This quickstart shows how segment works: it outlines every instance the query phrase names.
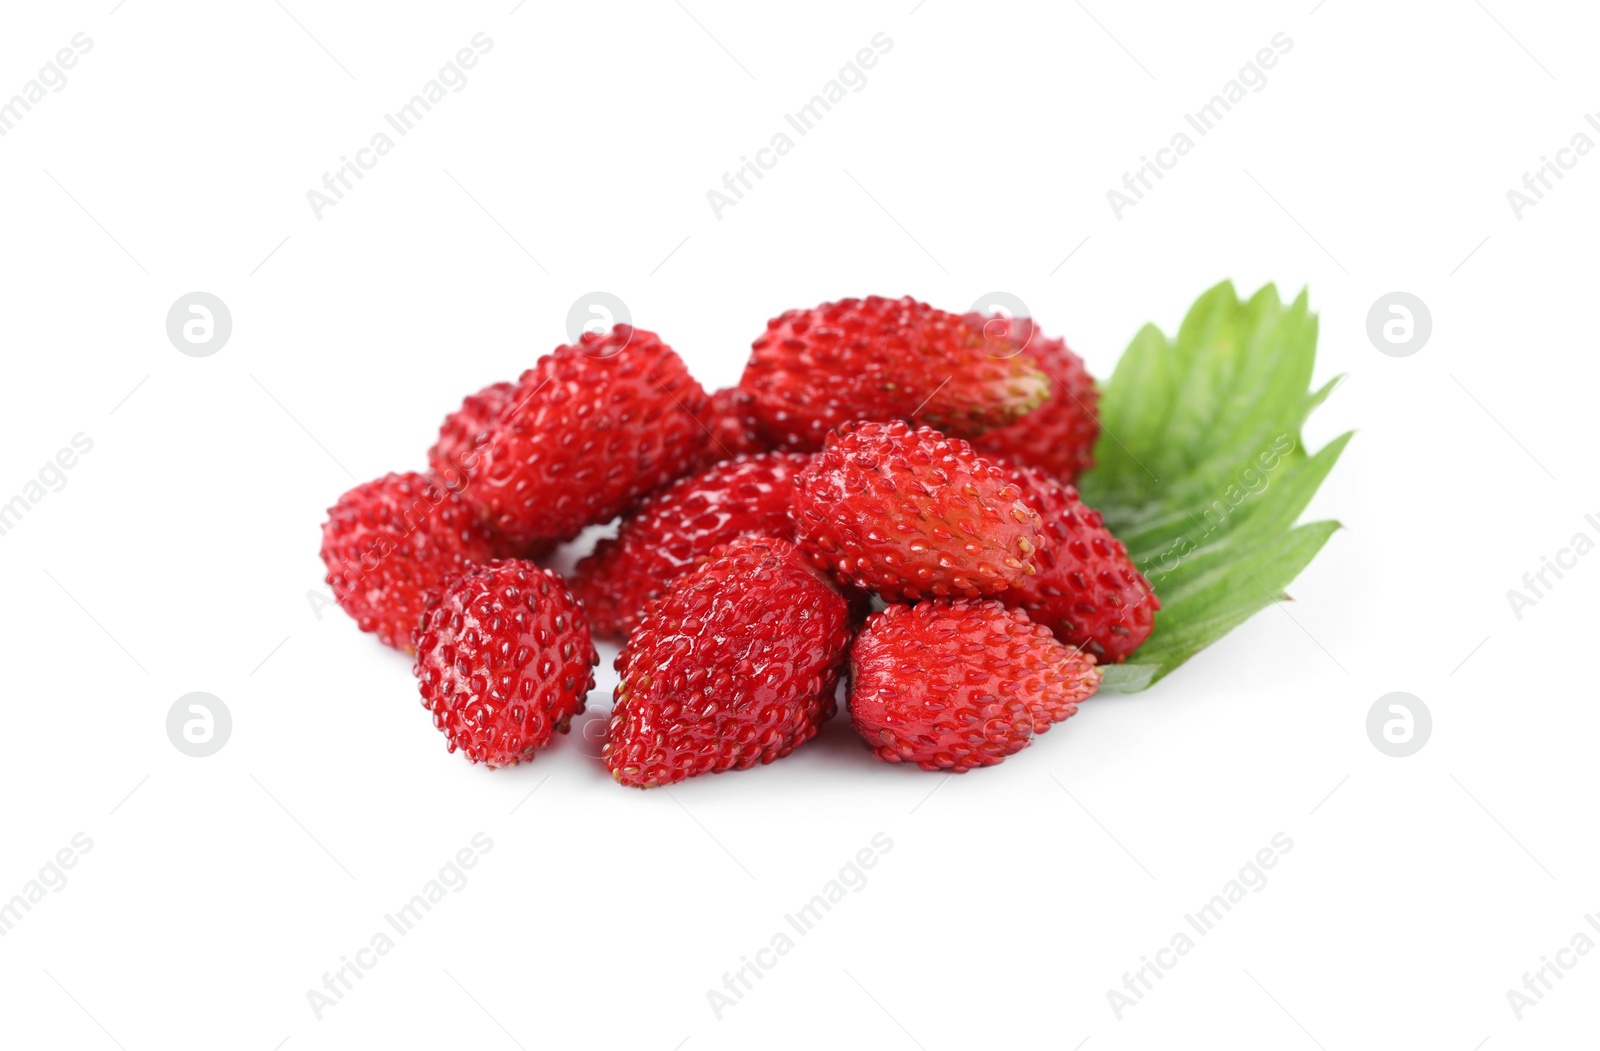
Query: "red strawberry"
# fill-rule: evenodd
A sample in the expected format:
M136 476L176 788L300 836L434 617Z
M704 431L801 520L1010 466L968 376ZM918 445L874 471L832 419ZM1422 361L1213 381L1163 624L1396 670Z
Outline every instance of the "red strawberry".
M960 772L997 763L1029 744L1030 737L1075 714L1078 703L1095 693L1101 677L1091 658L1057 641L1045 627L1031 623L1026 614L995 601L935 600L912 606L894 605L871 617L852 645L850 660L850 709L853 724L879 758L888 762L915 762L924 769Z
M446 734L450 752L462 751L469 760L493 768L514 765L548 743L555 732L567 733L571 718L584 710L585 698L594 685L593 667L599 663L583 611L557 574L524 561L505 560L474 567L451 579L441 591L431 594L428 610L415 632L415 670L423 705L433 713L436 727Z
M577 566L572 583L573 591L584 604L594 631L601 636L624 638L637 626L639 613L649 601L662 595L679 576L709 558L714 549L748 532L787 537L792 532L788 514L796 474L812 459L804 454L772 453L726 461L699 475L684 478L650 496L622 523L617 538L602 540Z
M824 304L811 310L791 310L768 322L767 330L756 341L739 386L754 397L750 409L770 440L783 447L812 451L821 447L829 430L849 421L907 419L939 428L957 436L970 436L1012 422L1048 396L1048 382L1028 356L1015 354L1009 343L986 341L981 315L951 315L908 297L896 301L876 296Z
M788 540L749 535L730 543L719 555L679 580L668 593L648 606L643 621L615 661L620 677L603 757L615 780L637 788L671 784L696 775L745 768L779 759L811 738L835 710L834 693L849 640L847 603Z
M705 410L705 394L677 354L650 332L618 325L608 334L584 333L579 344L559 347L522 376L508 406L495 419L471 464L463 464L469 482L463 491L510 546L572 539L587 525L609 521L642 496L684 473L707 438L697 416Z
M457 494L424 474L390 474L347 491L330 510L323 528L321 556L328 570L326 578L340 606L367 632L375 632L383 643L409 652L411 634L423 609L425 592L438 586L448 575L491 557L491 539L472 508Z
M709 396L706 410L701 419L708 433L708 439L697 461L697 468L704 469L717 463L743 455L751 455L769 451L773 447L761 433L756 422L750 415L751 394L737 387L720 389Z
M459 492L467 485L467 468L476 463L477 450L488 441L489 430L501 412L514 403L513 398L518 388L516 384L504 382L494 384L466 398L461 407L444 420L437 442L427 453L434 475ZM494 558L541 559L557 546L554 540L546 540L519 544L510 542L490 528Z
M848 424L830 437L824 450L798 477L791 511L800 543L817 564L858 587L879 592L886 601L997 594L1033 572L1033 556L1042 542L1039 515L1022 501L1022 492L999 467L978 456L967 443L925 427L913 430L903 422Z
M475 449L487 439L488 432L498 415L510 404L517 385L507 382L500 382L489 386L467 397L458 409L446 417L441 427L437 441L428 453L429 465L435 475L453 488L460 489L466 480L466 471L462 464L471 464L475 461L469 458Z
M1042 468L1064 483L1075 484L1080 475L1094 464L1093 451L1101 429L1097 414L1099 392L1083 361L1059 339L1046 338L1027 318L1012 319L992 318L986 331L1003 327L1004 335L996 336L1022 348L1048 378L1051 392L1048 399L1016 422L981 435L972 442L981 454L996 454L1014 462Z
M1124 545L1105 526L1101 513L1083 504L1075 487L1061 485L1039 468L1023 467L1013 469L1009 477L1022 488L1024 501L1041 513L1048 541L1036 558L1036 572L999 597L1005 604L1025 609L1035 622L1047 626L1062 642L1085 649L1103 663L1121 663L1149 637L1160 604L1150 584L1129 557Z

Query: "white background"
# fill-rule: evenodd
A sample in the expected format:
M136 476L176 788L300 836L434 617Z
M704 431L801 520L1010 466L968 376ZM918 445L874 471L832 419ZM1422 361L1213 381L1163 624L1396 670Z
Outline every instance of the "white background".
M2 502L82 431L94 447L0 544L6 719L0 754L0 897L10 897L80 831L94 847L0 942L0 1043L21 1048L615 1047L1154 1048L1208 1043L1260 1048L1550 1048L1594 1041L1600 953L1587 956L1519 1022L1505 996L1596 913L1594 636L1600 553L1587 557L1518 620L1505 595L1600 512L1592 455L1598 158L1590 154L1519 220L1505 195L1600 110L1593 13L1577 3L1439 2L834 4L383 4L101 2L11 6L0 34L0 97L17 90L80 30L94 47L0 142ZM848 294L912 294L954 310L997 288L1018 295L1103 376L1144 321L1172 330L1195 295L1221 278L1310 292L1323 327L1317 379L1351 376L1311 421L1309 445L1360 430L1309 513L1345 522L1292 593L1145 695L1101 698L1002 766L953 779L873 762L843 720L781 764L647 793L616 788L576 734L522 768L492 773L451 756L417 700L408 661L314 603L322 511L356 481L421 466L439 420L469 390L516 374L561 341L573 300L603 288L684 354L708 388L732 382L767 316ZM319 220L305 196L479 31L494 42L469 79ZM1105 195L1280 31L1293 50L1142 202L1117 219ZM494 846L453 893L319 1021L305 996L481 830ZM739 204L716 219L705 195L880 31L893 49ZM1119 1021L1106 997L1280 831L1294 841L1269 878ZM719 1020L706 998L881 831L894 845L853 892ZM1433 738L1410 759L1381 755L1364 730L1373 701L1396 689L1419 695L1433 712ZM169 305L199 288L232 308L232 339L211 358L181 356L164 333ZM1432 339L1412 358L1380 355L1365 335L1368 306L1400 289L1432 308ZM222 752L194 760L167 741L166 711L191 690L223 698L234 728ZM606 665L590 711L603 720L614 678Z

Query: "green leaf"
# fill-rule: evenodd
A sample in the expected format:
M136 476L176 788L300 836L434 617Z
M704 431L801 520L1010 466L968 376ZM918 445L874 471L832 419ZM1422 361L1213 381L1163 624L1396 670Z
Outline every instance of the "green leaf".
M1318 327L1304 291L1286 306L1272 284L1240 302L1231 282L1223 282L1200 296L1171 340L1152 324L1137 333L1103 390L1097 464L1079 483L1086 502L1099 509L1153 585L1162 603L1151 637L1124 664L1104 669L1103 691L1133 692L1145 689L1266 606L1287 597L1284 590L1339 527L1333 520L1294 525L1352 437L1344 434L1313 455L1304 448L1301 429L1309 413L1329 395L1338 379L1310 392Z

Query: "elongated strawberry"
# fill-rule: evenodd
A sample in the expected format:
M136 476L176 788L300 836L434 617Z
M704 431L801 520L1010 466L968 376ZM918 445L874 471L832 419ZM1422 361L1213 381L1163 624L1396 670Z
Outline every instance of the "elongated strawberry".
M1008 319L996 318L989 321L986 331L1003 333L997 337L1022 348L1021 352L1033 359L1050 383L1050 397L1015 422L987 432L973 440L974 447L982 454L996 454L1017 463L1042 468L1063 483L1072 484L1094 463L1093 451L1101 429L1097 415L1099 392L1083 362L1062 340L1046 337L1028 318Z
M321 554L336 601L367 632L374 632L385 645L409 651L412 632L424 605L424 596L448 576L492 556L491 538L473 511L459 495L426 474L391 474L347 491L330 510L323 528Z
M719 555L680 579L665 595L648 605L644 619L616 659L619 683L602 758L618 783L638 788L669 784L697 775L741 769L778 759L813 737L835 710L834 693L849 641L847 602L787 540L748 535L729 544Z
M905 422L848 424L830 437L822 453L797 476L791 512L800 544L817 564L857 587L878 592L887 601L998 594L1034 572L1034 556L1042 541L1039 515L1023 501L1021 489L999 468L976 454L969 444L925 427L913 430Z
M577 565L572 582L574 592L585 605L593 629L601 636L623 638L633 630L645 605L665 592L678 577L710 557L715 548L749 532L785 537L792 532L788 514L796 475L812 458L806 454L772 453L721 462L702 474L686 477L649 496L622 523L616 538L603 540Z
M414 669L423 704L434 716L435 726L447 736L449 750L495 769L528 760L557 733L567 733L572 716L582 713L598 659L583 612L558 575L521 560L503 560L476 566L453 578L441 589L430 594L428 608L413 637L416 653Z
M1047 626L1062 642L1085 649L1102 663L1122 663L1151 633L1160 603L1148 581L1132 562L1124 545L1106 528L1102 515L1082 502L1075 487L1060 484L1044 471L1033 467L1015 467L1008 476L1022 488L1022 499L1041 514L1047 542L1036 556L1035 572L998 597L1008 605L1025 609L1035 622Z
M985 338L983 316L950 314L908 297L896 300L875 296L827 303L810 310L791 310L768 322L767 330L756 340L739 386L752 396L750 411L770 440L782 447L811 451L821 448L828 432L840 424L860 420L908 420L966 438L1015 420L1049 396L1047 381L1028 356L1016 353L1003 337L999 342Z
M527 371L464 468L468 483L462 492L512 547L572 539L587 525L607 522L642 496L687 471L707 437L697 417L705 409L705 394L676 353L651 333L619 324L609 334L584 333L579 344L559 347Z
M1030 744L1030 737L1075 714L1078 704L1096 691L1101 677L1090 657L1057 641L1045 627L1031 623L1026 614L991 600L933 600L912 606L894 605L872 616L853 643L850 660L850 710L853 724L880 760L915 763L925 769L960 772L997 763Z

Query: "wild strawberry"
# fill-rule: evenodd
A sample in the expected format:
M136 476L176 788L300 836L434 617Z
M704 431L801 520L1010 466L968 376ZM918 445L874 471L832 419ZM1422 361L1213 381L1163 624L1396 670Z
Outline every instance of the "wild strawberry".
M737 387L721 389L709 395L706 410L700 418L708 433L708 439L696 462L696 469L703 470L717 463L745 455L751 455L770 451L773 445L760 432L757 422L750 414L751 394Z
M499 768L530 758L558 732L567 733L571 718L583 711L598 660L583 611L557 574L521 560L502 560L470 568L430 595L428 608L415 633L415 670L423 705L433 713L435 726L447 735L449 752L460 751L472 762Z
M561 346L522 375L508 405L496 417L470 463L462 463L468 483L463 491L507 543L515 547L574 538L585 526L608 521L641 497L686 471L707 437L697 417L705 408L705 394L677 354L648 331L617 325L609 334L584 333L578 345Z
M620 677L603 757L615 780L640 788L669 784L697 775L742 769L782 757L812 737L835 710L834 692L849 640L847 603L787 540L747 535L729 544L719 555L680 579L665 595L652 603L615 663Z
M1024 501L1041 513L1046 542L1036 557L1035 573L998 597L1008 605L1025 609L1033 621L1049 628L1063 643L1084 649L1103 663L1121 663L1149 637L1160 604L1150 584L1129 557L1125 546L1106 528L1102 515L1082 502L1075 487L1061 485L1037 467L1012 468L1009 477L1021 487Z
M1078 703L1095 693L1101 678L1092 658L1057 641L1044 626L1032 624L1024 612L1008 609L997 601L934 600L912 606L894 605L872 616L851 645L849 706L853 724L879 758L888 762L913 762L925 769L958 772L997 763L1029 744L1030 736L1075 713Z
M459 408L447 416L442 425L436 443L428 452L429 465L435 476L453 488L460 489L467 479L462 463L472 463L471 455L478 446L487 440L488 432L498 415L510 404L517 385L500 381L466 397Z
M796 474L812 459L806 454L773 453L725 461L698 475L683 478L646 498L622 523L616 538L603 540L577 565L572 582L573 591L585 606L593 630L601 636L624 638L635 628L644 605L663 594L678 577L707 559L716 548L748 532L787 537L792 531L788 514Z
M1022 500L1022 492L1002 470L976 454L969 444L925 427L913 430L903 422L847 424L829 438L823 452L797 476L791 512L800 544L817 564L860 588L876 591L887 601L998 594L1033 572L1034 556L1042 541L1039 515Z
M981 454L995 454L1015 462L1041 468L1065 484L1073 484L1094 463L1093 450L1101 429L1097 413L1099 392L1083 361L1059 339L1046 338L1028 318L1011 319L995 318L989 322L985 332L1000 328L1004 332L995 338L1005 340L1035 361L1050 383L1050 397L1016 422L987 432L972 441Z
M930 425L957 436L970 436L1010 423L1041 402L1049 393L1046 379L1028 356L1016 354L1008 342L986 340L981 315L953 315L907 297L896 301L877 296L827 303L810 310L791 310L768 322L767 330L756 340L739 386L753 396L749 414L759 421L768 439L781 447L812 451L821 448L828 432L840 424L858 420L909 420Z
M323 526L321 554L335 599L365 632L375 632L384 644L409 652L412 631L422 610L425 592L438 586L448 575L491 557L491 539L472 508L457 494L424 474L390 474L347 491L331 509Z
M428 457L433 474L452 489L461 490L467 485L466 465L476 464L476 450L488 441L489 430L500 413L512 403L518 385L501 381L468 396L460 408L445 418L435 445L429 450ZM558 545L553 539L527 543L512 543L485 523L490 534L494 558L541 559Z

